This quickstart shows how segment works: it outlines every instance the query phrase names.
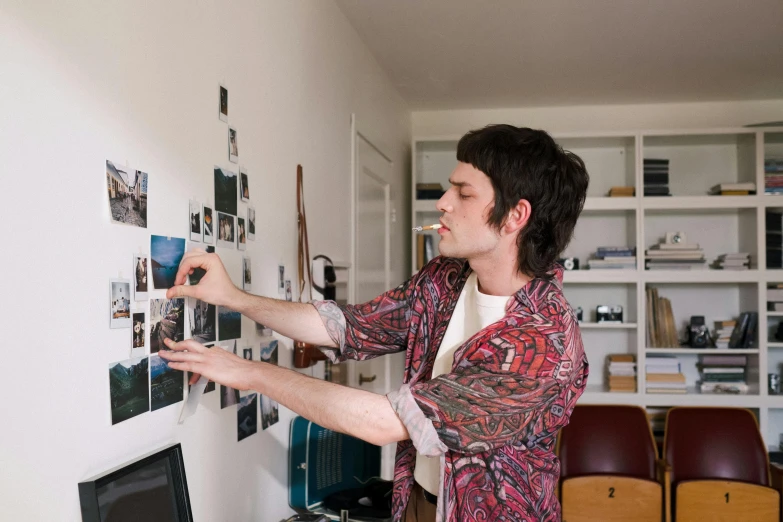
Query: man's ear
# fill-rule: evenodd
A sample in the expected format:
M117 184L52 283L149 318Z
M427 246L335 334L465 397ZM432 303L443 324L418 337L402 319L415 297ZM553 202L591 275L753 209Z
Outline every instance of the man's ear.
M503 231L507 234L513 234L523 229L528 222L531 216L532 210L530 203L524 199L520 199L516 206L509 211L503 226Z

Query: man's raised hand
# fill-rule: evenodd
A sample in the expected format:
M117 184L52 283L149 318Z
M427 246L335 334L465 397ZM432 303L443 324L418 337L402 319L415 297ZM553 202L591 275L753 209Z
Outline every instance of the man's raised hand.
M184 297L192 297L219 306L233 306L241 292L232 282L218 254L197 250L185 254L180 264L175 280L175 286L169 289L166 294L167 298ZM198 268L205 270L205 274L197 285L185 286L188 275L193 273Z

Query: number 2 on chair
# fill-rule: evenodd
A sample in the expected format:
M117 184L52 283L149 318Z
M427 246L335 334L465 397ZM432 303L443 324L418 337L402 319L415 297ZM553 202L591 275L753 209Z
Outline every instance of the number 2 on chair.
M608 497L610 498L614 498L615 488L611 487L609 489L609 493Z
M724 494L726 501L726 503L729 503L729 494L728 492Z

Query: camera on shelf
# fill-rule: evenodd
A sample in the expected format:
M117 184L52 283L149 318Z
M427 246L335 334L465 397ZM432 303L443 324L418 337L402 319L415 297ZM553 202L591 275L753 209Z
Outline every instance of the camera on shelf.
M708 327L705 324L704 316L691 316L690 322L688 328L688 336L689 346L693 348L706 348L712 346L711 338Z
M683 232L666 232L665 243L668 244L687 244L687 235Z
M613 323L623 323L623 307L620 305L598 305L596 308L596 318L597 322L602 323L610 322Z
M579 262L578 258L572 257L564 258L558 259L558 263L559 263L563 266L565 270L579 270Z
M578 322L582 322L583 320L583 310L581 306L578 306L575 311L576 313L577 320Z

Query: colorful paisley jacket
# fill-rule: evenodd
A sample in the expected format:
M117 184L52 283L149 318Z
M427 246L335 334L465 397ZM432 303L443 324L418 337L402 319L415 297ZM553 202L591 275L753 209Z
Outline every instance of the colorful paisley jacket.
M452 372L431 379L434 360L459 296L471 269L465 260L437 257L408 281L367 303L339 307L338 332L334 333L335 304L329 300L314 303L339 348L322 348L334 362L347 359L363 360L394 352L407 351L403 386L387 397L409 432L410 440L398 442L393 491L393 520L402 521L413 484L416 452L441 458L441 478L437 509L437 521L560 521L560 506L555 493L561 467L553 451L558 431L565 426L586 385L588 367L575 314L562 293L562 269L557 265L543 278L535 278L508 300L506 317L476 333L455 351Z

